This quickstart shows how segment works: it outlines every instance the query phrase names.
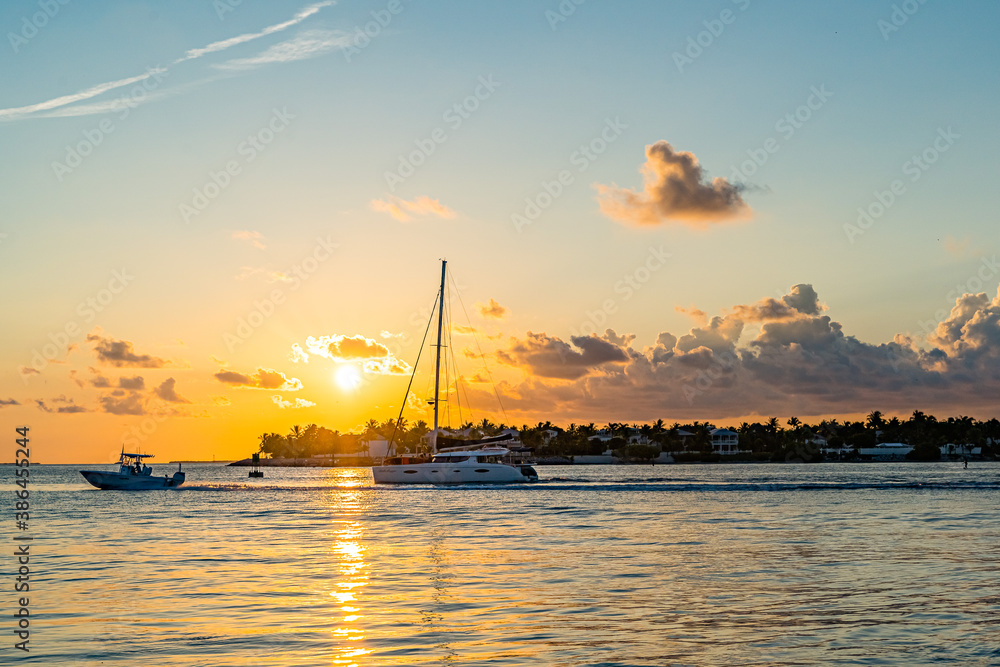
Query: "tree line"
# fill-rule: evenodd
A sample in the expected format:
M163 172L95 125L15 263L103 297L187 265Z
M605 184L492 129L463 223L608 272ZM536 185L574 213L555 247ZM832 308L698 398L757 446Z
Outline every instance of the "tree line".
M821 443L825 439L827 447L842 449L848 459L862 448L873 447L880 442L902 442L914 447L910 457L919 460L937 460L943 445L982 447L983 456L993 456L1000 441L1000 420L981 421L965 416L938 419L916 409L906 421L894 416L888 419L878 410L870 412L864 420L841 422L834 418L809 425L793 415L782 424L778 417L726 427L739 434L739 447L745 457L756 460L793 461L822 460ZM709 422L674 423L668 426L661 418L652 423L636 424L612 422L604 425L571 423L566 427L556 426L549 421L515 427L484 419L479 423L466 422L459 429L473 439L494 436L509 428L518 430L521 443L533 449L536 457L566 457L601 454L610 449L619 458L629 460L651 460L663 452L672 453L677 460L713 458L711 431L717 427ZM424 438L431 428L423 419L411 424L405 419L368 420L359 434L345 434L314 424L292 427L287 434L265 433L259 436L259 453L274 458L301 458L319 455L367 455L366 443L378 437L394 442L396 453L416 453L427 450ZM592 438L603 430L610 440ZM630 442L636 434L642 442ZM682 437L682 430L692 435Z

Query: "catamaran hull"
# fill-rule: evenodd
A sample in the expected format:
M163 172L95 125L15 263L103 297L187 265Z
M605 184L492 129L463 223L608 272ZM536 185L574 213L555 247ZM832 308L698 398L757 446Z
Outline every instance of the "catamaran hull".
M185 472L176 472L171 478L146 475L131 475L112 472L94 471L79 471L90 484L100 489L131 490L143 490L173 488L179 487L185 481Z
M381 466L372 467L375 483L394 484L448 484L523 483L537 481L537 473L529 466L516 466L493 463L478 463L468 466L463 466L445 463L422 463Z

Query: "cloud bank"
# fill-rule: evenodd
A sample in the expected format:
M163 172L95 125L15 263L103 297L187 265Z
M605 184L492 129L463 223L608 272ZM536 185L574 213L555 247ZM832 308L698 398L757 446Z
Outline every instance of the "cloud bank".
M607 330L603 336L571 337L569 341L544 333L529 332L524 338L513 338L496 355L499 362L523 370L523 380L500 387L507 412L520 412L528 419L541 413L564 419L633 421L737 418L752 415L833 415L881 410L908 413L917 408L953 409L962 413L995 411L995 397L1000 391L1000 295L966 294L958 298L949 315L924 341L902 333L885 343L866 343L845 332L841 324L830 317L811 285L796 285L783 297L734 306L722 315L708 318L680 336L664 330L649 345L637 346L633 335ZM749 325L760 326L759 333L745 335Z

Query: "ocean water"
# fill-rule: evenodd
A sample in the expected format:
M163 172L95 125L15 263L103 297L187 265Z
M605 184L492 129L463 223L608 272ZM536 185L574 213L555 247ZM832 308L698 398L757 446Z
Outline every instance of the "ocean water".
M539 466L539 483L504 487L375 487L368 469L266 469L263 480L247 480L247 468L186 464L187 484L178 490L131 492L102 491L88 487L73 465L32 467L30 653L13 650L15 619L5 612L0 664L165 666L336 665L1000 665L1000 463L976 463L966 470L959 464L888 463L799 465ZM9 546L14 533L12 467L3 465L4 529ZM13 547L0 560L7 611L15 608Z

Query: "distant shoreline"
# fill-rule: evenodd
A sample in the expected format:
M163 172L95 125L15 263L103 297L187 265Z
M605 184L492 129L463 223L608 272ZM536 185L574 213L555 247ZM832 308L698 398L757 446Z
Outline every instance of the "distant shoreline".
M578 461L549 459L529 462L536 466L561 465L586 466L601 465L645 466L643 467L681 465L719 465L748 464L758 465L773 464L805 464L803 461L736 460L676 461L671 462L659 461ZM361 457L350 461L317 460L305 458L293 459L288 458L268 459L260 459L258 467L297 467L301 468L368 467L379 464L371 459ZM827 463L919 463L962 464L962 459L950 460L924 461L902 459L898 460L819 461L807 463L813 465ZM227 467L253 467L254 463L250 458L227 463ZM996 459L970 459L970 463L977 463L993 461Z

